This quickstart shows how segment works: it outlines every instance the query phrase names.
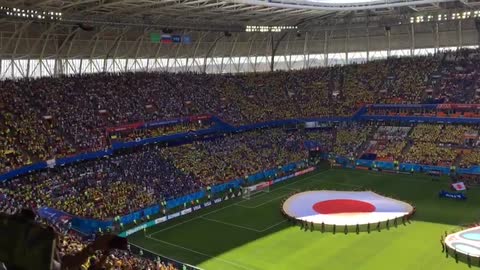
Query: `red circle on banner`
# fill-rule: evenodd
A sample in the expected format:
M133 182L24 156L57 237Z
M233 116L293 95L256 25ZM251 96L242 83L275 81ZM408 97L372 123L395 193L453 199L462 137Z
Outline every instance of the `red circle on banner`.
M357 200L345 199L337 199L333 200L328 200L320 202L315 203L312 207L315 212L322 214L330 214L351 213L366 213L373 212L377 209L375 206L367 202Z

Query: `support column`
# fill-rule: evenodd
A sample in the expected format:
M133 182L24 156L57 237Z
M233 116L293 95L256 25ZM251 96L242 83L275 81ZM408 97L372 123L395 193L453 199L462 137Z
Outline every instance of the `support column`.
M286 42L285 49L283 54L283 58L288 70L291 70L291 64L292 66L291 58L291 54L289 50L289 49L291 34L288 34L288 37Z
M200 46L201 42L206 35L208 34L206 33L205 33L200 36L200 37L196 42L196 43L192 59L191 67L193 68L196 63L197 65L198 68L198 62L196 58L197 52ZM188 65L188 57L187 59L187 67ZM189 68L188 70L190 70Z
M213 43L210 47L205 56L204 60L204 64L202 72L205 73L206 73L207 65L207 61L210 54L214 48L215 47L216 47L217 42L225 36L222 36L224 35L220 36L215 39Z
M181 63L178 60L178 56L183 44L184 43L179 43L181 44L178 44L176 49L175 56L175 62L176 62L178 66ZM185 63L185 67L183 67L183 71L186 71L187 67L187 64L189 63ZM184 30L181 35L183 37L185 35L186 31Z
M304 68L309 68L310 65L309 60L308 43L308 32L305 32L304 49L303 51L304 55ZM290 61L291 59L291 53L290 55Z
M247 65L254 70L255 68L255 67L252 62L251 60L252 54L251 54L253 46L253 45L255 41L256 34L254 34L250 41L249 52L248 50L247 61ZM248 69L245 71L248 72Z
M366 46L367 44L366 51L366 61L368 62L370 59L370 40L369 29L367 26L366 31Z
M348 28L347 31L345 42L344 44L345 56L345 64L348 65L349 63L349 58L348 54L349 48L348 50L349 38L350 31Z
M328 66L328 61L329 63L328 56L328 34L327 30L325 30L324 43L324 51L323 49L324 55L324 66Z
M387 40L387 58L390 58L391 56L391 28L389 27L387 27L385 28Z
M108 66L107 63L108 59L111 57L111 52L114 51L114 54L112 58L112 65L114 65L113 62L115 61L115 57L121 40L126 31L127 30L123 29L122 33L116 37L113 44L109 49L106 55L105 56L103 66L103 72L105 72L110 71Z
M414 25L412 22L411 27L411 41L410 56L414 56L415 44L415 32Z
M458 20L458 48L461 48L463 45L463 35L462 20Z
M271 33L271 40L270 38L271 44L271 54L270 71L272 71L273 73L274 69L275 60L274 58L276 54L276 52L281 41L286 37L288 32L285 32L279 39L277 42L274 42L273 33Z

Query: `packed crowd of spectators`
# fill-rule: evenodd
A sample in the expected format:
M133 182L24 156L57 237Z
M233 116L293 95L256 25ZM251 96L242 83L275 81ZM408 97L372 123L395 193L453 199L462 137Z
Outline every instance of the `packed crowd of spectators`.
M302 160L308 158L308 152L304 149L305 134L298 131L286 131L281 129L253 131L239 134L232 134L212 139L194 141L194 143L168 147L164 145L149 145L102 158L83 162L67 166L61 166L19 177L0 184L0 193L29 208L50 207L75 215L100 219L106 219L129 213L169 199L189 194L209 185L247 176L259 172Z
M460 174L452 177L452 182L464 182L467 188L475 187L480 185L480 175L470 174Z
M166 199L183 195L194 192L202 186L201 182L195 180L193 176L184 173L177 169L171 162L162 156L159 146L148 146L126 153L112 156L64 167L60 167L35 173L8 181L3 184L3 192L9 196L29 207L34 208L46 206L58 209L74 215L104 219L126 214L139 209L147 207Z
M423 124L419 124L414 127L410 137L412 146L406 154L404 160L411 162L423 162L424 164L445 165L453 165L456 163L463 167L471 165L477 165L480 160L479 156L475 154L475 147L478 141L478 127L474 126L460 125Z
M233 125L262 122L280 119L351 115L366 103L419 103L431 101L470 103L480 100L479 88L480 56L478 50L462 50L441 55L391 59L360 64L284 72L280 71L260 74L225 75L182 73L146 73L94 74L63 77L0 81L0 173L37 161L104 149L112 142L135 140L200 129L208 127L208 123L196 122L159 128L116 132L106 132L107 128L138 122L145 122L204 114L213 114ZM453 165L457 160L462 167L480 164L480 152L475 149L478 144L478 127L457 125L421 124L412 127L377 127L366 124L349 124L320 131L272 129L225 135L174 147L150 145L99 159L32 173L0 184L0 213L15 214L21 208L52 207L78 216L106 219L132 212L167 199L194 192L205 186L237 178L305 159L308 155L305 141L316 142L323 150L347 157L355 157L364 152L374 152L379 159L438 165ZM149 269L174 270L173 266L147 260L123 251L118 251L109 255L106 262L107 269ZM57 247L63 255L74 253L84 248L87 243L69 234L62 233ZM428 115L433 111L398 111L397 114ZM373 114L386 114L391 113L377 109ZM88 263L95 264L97 258L91 258Z
M406 139L411 127L395 126L380 126L375 132L372 139L369 143L366 153L371 153L376 154L376 159L379 160L390 161L399 160L401 156L403 150L407 145Z
M474 50L468 49L463 49L445 54L442 63L437 73L432 76L431 85L433 96L444 101L452 103L475 103L480 100L476 90L480 86L478 82L479 76L480 66L479 62L480 58L480 52L478 49Z
M384 143L384 142L376 144L376 149L377 159L380 160L389 161L393 161L398 160L401 154L403 149L407 146L407 142L405 141L391 141L393 142L388 142Z
M414 128L410 136L411 139L418 142L434 142L438 141L439 138L441 133L442 125L426 124L419 124L414 127Z
M384 89L387 91L382 92L383 97L382 101L385 103L417 103L421 102L427 98L426 91L431 74L437 70L440 64L440 58L433 56L423 56L419 57L399 58L387 60L387 67L388 72Z
M459 167L468 167L473 165L476 166L480 165L480 151L477 149L465 149L467 150L462 150L462 158L459 165L461 166Z
M198 121L188 122L178 124L170 125L163 126L155 128L141 128L131 130L127 129L128 130L114 131L108 132L108 138L111 143L117 142L121 142L134 141L144 139L174 134L194 131L210 127L210 123L206 122Z
M329 128L325 129L316 129L312 130L306 129L304 134L305 138L304 146L308 149L317 149L323 152L333 152L333 147L335 140L335 128Z
M0 147L0 171L6 171L31 162L69 155L80 152L104 149L108 144L105 128L141 121L153 121L207 113L215 115L234 125L298 117L310 117L351 115L364 103L388 102L417 103L428 101L432 94L437 97L449 96L453 101L470 102L475 100L475 95L469 95L467 100L459 100L456 92L475 88L478 52L474 51L450 52L447 57L436 55L408 58L394 58L361 64L309 69L296 71L233 75L229 74L157 73L90 74L51 78L0 81L1 94L0 136L2 140ZM458 89L453 86L457 76L471 78L471 82ZM169 134L168 129L157 134ZM441 79L433 79L440 72ZM147 136L155 134L140 134Z
M303 142L304 138L297 132L289 132L279 129L267 130L254 131L238 134L234 134L206 141L197 141L191 144L187 144L176 147L163 148L162 153L167 157L172 160L174 164L184 172L193 175L203 183L210 184L247 176L254 173L284 165L304 159L308 158L308 153L303 148Z
M459 154L459 150L448 147L443 147L438 145L438 144L426 142L421 142L413 144L403 159L403 161L410 163L429 164L433 165L446 166L451 166Z
M438 141L441 143L459 145L461 145L465 144L465 134L468 134L473 132L475 130L471 127L462 125L445 125L442 130L441 134Z
M370 125L355 124L350 124L347 126L337 128L336 132L335 141L333 152L338 155L346 157L356 157L360 152L362 146L368 139L373 129Z

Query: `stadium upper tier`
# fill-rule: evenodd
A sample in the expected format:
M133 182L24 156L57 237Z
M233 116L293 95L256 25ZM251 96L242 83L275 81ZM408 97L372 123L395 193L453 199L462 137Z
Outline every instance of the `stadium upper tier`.
M455 103L473 103L477 101L478 75L480 70L478 50L465 50L453 53L411 58L398 58L358 65L340 66L297 71L239 75L216 75L185 73L176 74L158 73L99 74L80 76L1 81L0 98L0 142L0 172L39 160L45 160L71 155L75 153L104 149L108 144L106 128L142 121L154 121L192 115L212 114L233 125L291 118L352 115L363 103L429 103L435 99ZM182 130L198 128L192 127L178 127ZM168 132L159 130L156 135Z

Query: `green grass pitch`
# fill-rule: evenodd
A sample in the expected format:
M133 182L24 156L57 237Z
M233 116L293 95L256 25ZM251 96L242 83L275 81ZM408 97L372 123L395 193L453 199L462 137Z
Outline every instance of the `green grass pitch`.
M468 201L456 201L448 199L439 199L437 195L438 191L449 188L449 179L443 178L437 182L425 175L384 174L375 172L340 169L333 169L325 171L319 171L287 181L272 188L269 193L263 193L248 200L237 198L157 226L130 236L129 241L150 251L189 263L208 270L231 270L330 269L356 269L373 270L377 269L420 270L433 269L437 270L462 269L469 268L465 263L456 263L453 258L446 258L441 251L440 236L447 230L457 229L459 225L480 220L480 189L472 189L467 192ZM381 194L399 199L414 204L417 208L417 212L411 224L377 232L344 235L342 228L335 235L318 231L304 231L287 223L279 212L281 200L296 190L352 190L360 187L364 187Z

